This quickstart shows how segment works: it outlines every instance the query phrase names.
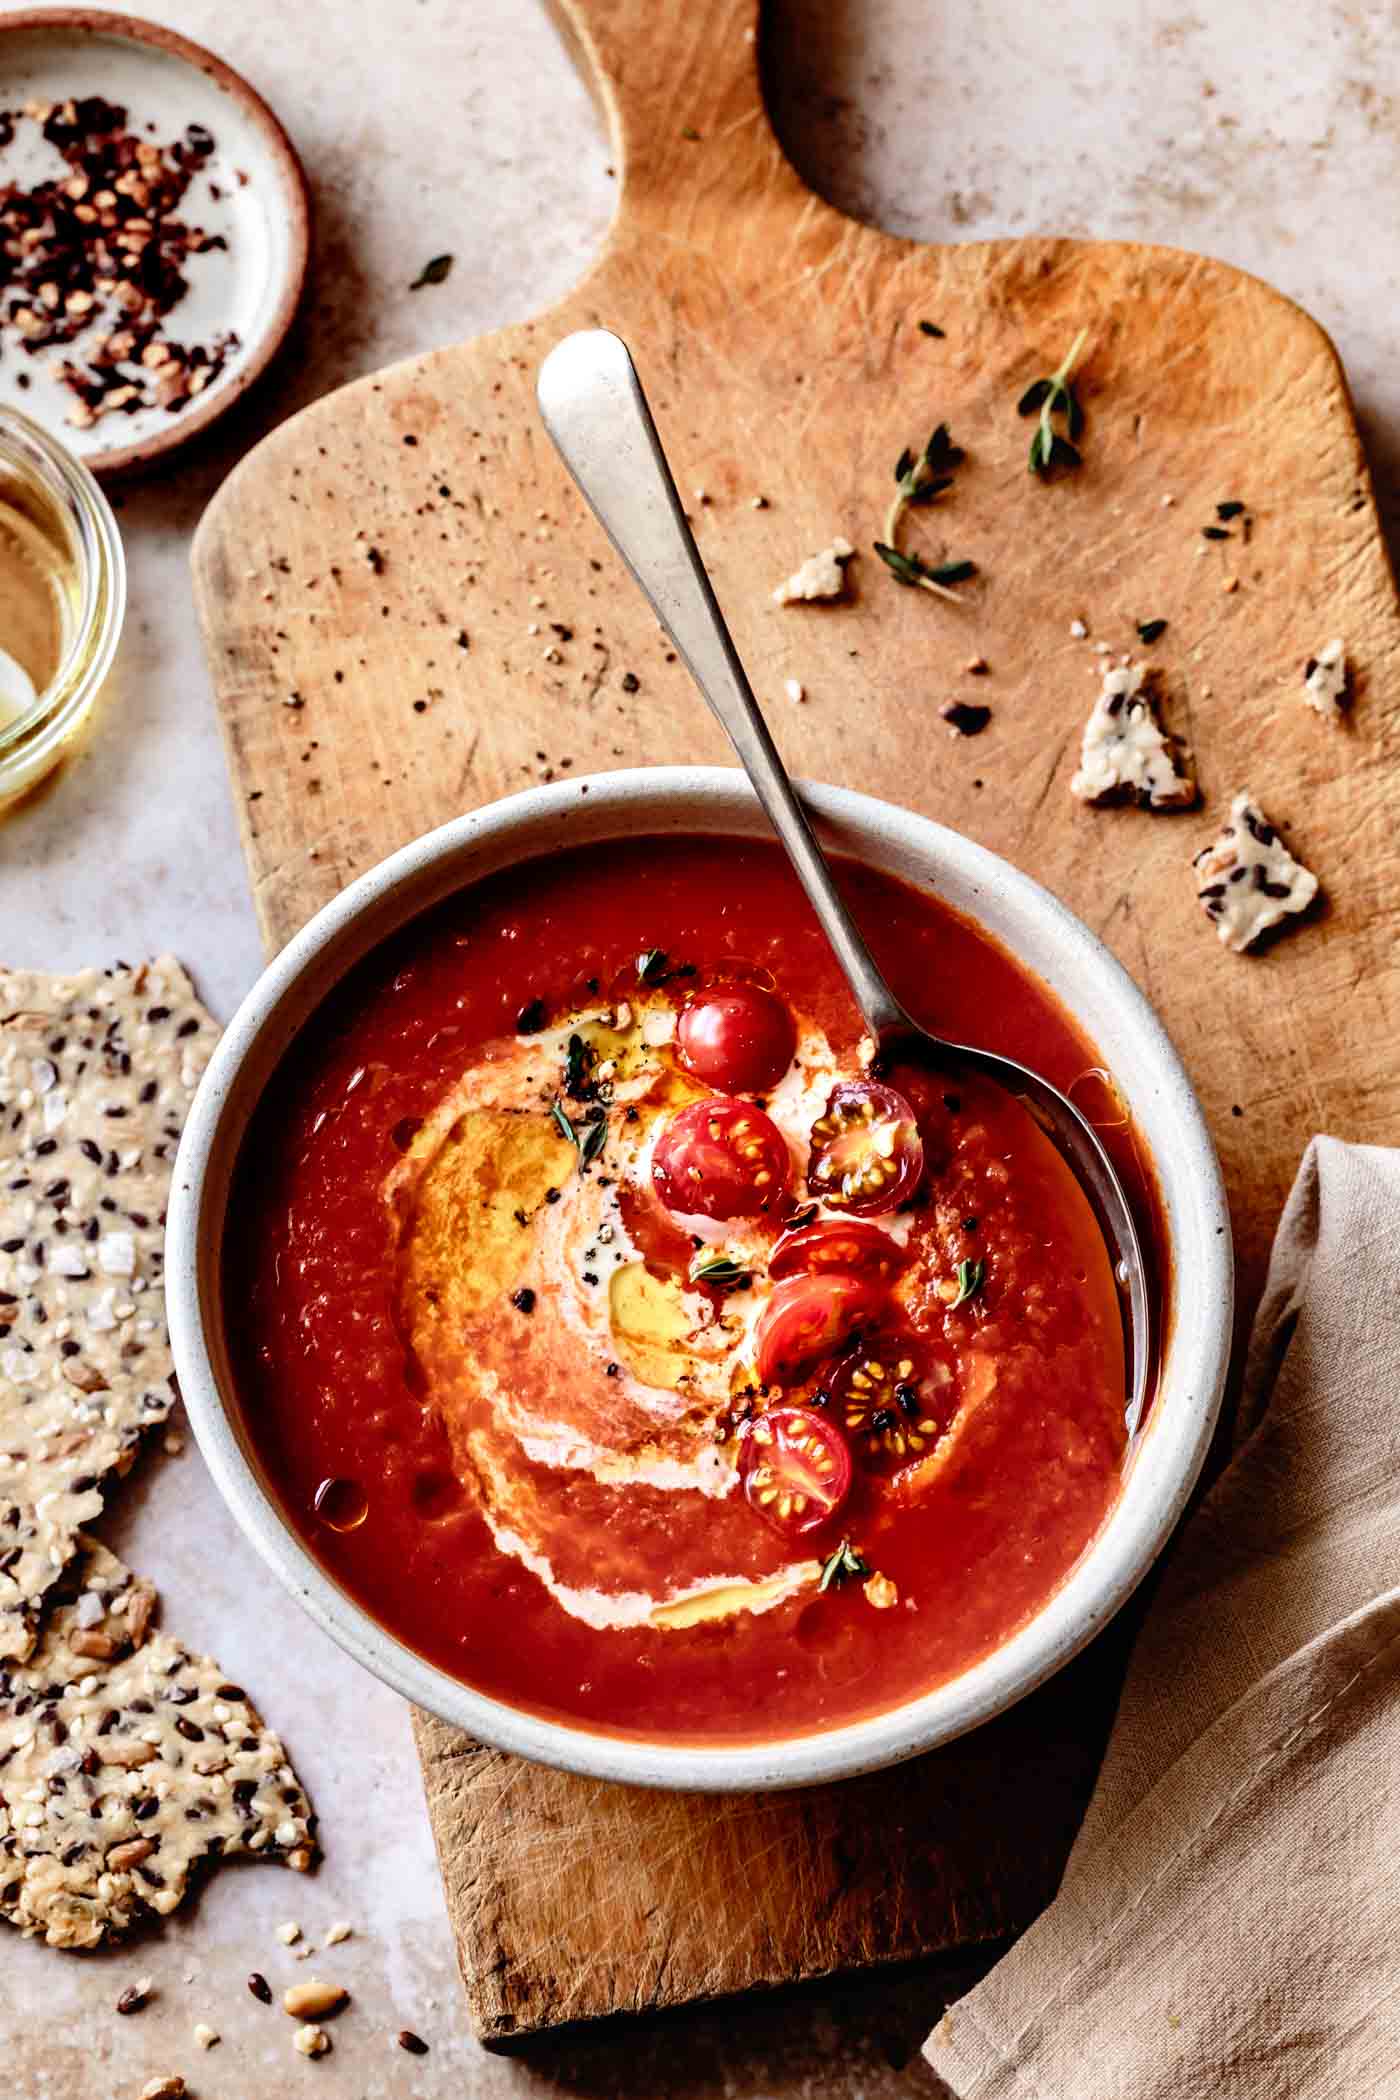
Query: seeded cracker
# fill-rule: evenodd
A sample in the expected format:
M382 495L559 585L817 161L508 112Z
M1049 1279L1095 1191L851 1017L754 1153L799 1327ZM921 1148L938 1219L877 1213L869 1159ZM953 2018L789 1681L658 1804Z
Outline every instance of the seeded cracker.
M1071 792L1079 799L1095 803L1131 800L1154 809L1190 807L1197 798L1196 782L1179 771L1170 740L1160 727L1150 694L1145 689L1149 673L1145 664L1118 665L1104 671L1100 692L1084 730L1080 767L1071 780Z
M0 1911L10 1922L60 1948L91 1948L125 1933L147 1911L166 1915L179 1904L197 1862L248 1852L304 1870L315 1856L314 1818L278 1737L265 1728L241 1687L226 1683L216 1662L190 1654L170 1636L147 1631L155 1592L85 1535L52 1601L37 1650L27 1663L0 1670Z
M1318 893L1318 878L1294 859L1247 790L1233 798L1230 819L1215 842L1193 860L1199 901L1226 946L1240 953L1268 929L1304 910Z
M177 962L165 959L133 969L87 970L68 976L0 970L0 1661L32 1652L39 1603L73 1552L77 1529L100 1513L106 1480L129 1469L143 1432L165 1420L174 1400L162 1285L164 1217L175 1150L187 1107L218 1033Z

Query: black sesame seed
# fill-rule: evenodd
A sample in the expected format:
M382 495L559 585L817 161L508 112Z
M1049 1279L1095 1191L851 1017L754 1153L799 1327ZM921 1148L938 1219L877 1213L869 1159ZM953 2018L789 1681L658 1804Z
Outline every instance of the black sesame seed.
M536 1293L528 1287L521 1287L512 1293L510 1302L514 1308L523 1314L527 1315L533 1312L536 1301Z

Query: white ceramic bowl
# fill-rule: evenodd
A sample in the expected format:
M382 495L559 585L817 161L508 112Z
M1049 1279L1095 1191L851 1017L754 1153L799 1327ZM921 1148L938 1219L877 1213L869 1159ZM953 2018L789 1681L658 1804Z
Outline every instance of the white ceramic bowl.
M1172 1244L1168 1339L1154 1404L1115 1511L1080 1563L1039 1614L1001 1648L955 1679L891 1711L849 1726L738 1748L695 1748L628 1740L539 1719L463 1685L426 1662L375 1622L311 1556L266 1485L240 1423L223 1326L221 1252L232 1169L252 1110L292 1039L343 975L405 921L486 874L564 846L650 832L766 835L766 824L742 776L722 769L668 768L622 772L531 790L459 819L409 845L347 888L302 929L265 972L226 1031L194 1101L179 1153L169 1214L167 1288L175 1360L185 1403L214 1480L250 1541L315 1621L369 1670L414 1702L493 1745L593 1777L682 1788L739 1789L797 1786L876 1769L954 1738L1008 1707L1069 1660L1121 1607L1170 1535L1198 1473L1219 1407L1232 1333L1232 1248L1220 1174L1203 1117L1176 1054L1146 1000L1100 942L1053 896L989 852L925 819L849 791L820 786L803 789L824 844L931 890L987 928L1047 984L1077 1018L1112 1071L1156 1165Z

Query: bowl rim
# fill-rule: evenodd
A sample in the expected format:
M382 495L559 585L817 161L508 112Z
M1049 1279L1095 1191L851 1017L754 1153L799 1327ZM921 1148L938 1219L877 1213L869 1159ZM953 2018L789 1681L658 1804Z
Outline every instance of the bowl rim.
M845 788L798 783L817 828L849 834L840 844L881 864L881 843L918 852L935 881L949 873L974 888L992 883L1013 908L1060 943L1070 964L1099 973L1174 1117L1172 1177L1183 1186L1193 1214L1179 1219L1168 1203L1178 1300L1183 1227L1191 1263L1191 1318L1177 1309L1153 1414L1124 1491L1103 1529L1040 1611L997 1649L957 1677L883 1713L831 1729L742 1745L665 1744L544 1719L471 1688L419 1656L352 1599L302 1542L250 1462L224 1401L205 1330L205 1298L222 1243L222 1211L213 1247L205 1232L253 1107L237 1091L246 1064L283 1031L255 1099L305 1021L354 962L433 902L422 895L392 918L395 906L470 849L503 845L535 823L565 820L587 795L589 821L616 814L619 832L637 829L640 809L687 815L685 829L720 834L764 828L744 775L724 767L675 766L624 770L528 789L458 818L412 841L349 884L315 914L264 970L217 1044L188 1115L174 1170L167 1231L166 1295L174 1363L192 1428L223 1500L255 1550L318 1626L367 1669L414 1704L495 1747L584 1776L632 1784L711 1791L789 1788L853 1776L909 1758L967 1732L1021 1699L1078 1653L1124 1604L1164 1546L1185 1507L1208 1448L1223 1394L1232 1340L1233 1254L1223 1184L1209 1132L1180 1060L1148 1000L1099 939L1049 891L993 852L914 812ZM1151 1499L1128 1521L1133 1479L1150 1452ZM346 942L360 942L308 999L316 966ZM289 1029L286 1017L300 992L305 1010ZM366 929L386 905L390 915L367 936ZM439 895L479 879L465 873ZM1165 1205L1169 1171L1157 1161ZM537 843L515 857L537 857Z

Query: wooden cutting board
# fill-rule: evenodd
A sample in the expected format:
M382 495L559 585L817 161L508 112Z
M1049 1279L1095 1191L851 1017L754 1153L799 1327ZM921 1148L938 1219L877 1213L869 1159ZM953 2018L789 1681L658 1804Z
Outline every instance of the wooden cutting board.
M1098 930L1158 1005L1201 1091L1230 1183L1245 1307L1256 1293L1274 1219L1309 1134L1392 1139L1400 1021L1400 860L1391 781L1400 717L1396 598L1342 372L1322 331L1267 286L1198 256L1141 246L1024 239L929 249L855 225L805 190L771 135L757 81L754 0L658 8L642 0L565 0L564 19L613 132L622 201L603 255L575 292L540 320L416 359L340 391L275 431L230 478L205 516L194 555L197 588L263 931L272 951L347 880L419 831L532 782L630 764L727 758L720 736L555 460L532 404L537 362L569 328L605 323L629 338L738 643L792 769L884 796L957 826L1047 882ZM418 1717L424 1775L474 2023L486 2039L886 1961L1019 1929L1052 1893L1094 1765L1118 1676L1102 1644L1018 1711L959 1746L874 1779L777 1799L644 1796L531 1768ZM1087 811L1067 794L1081 725L1098 685L1094 637L1124 650L1153 618L1170 720L1193 744L1206 806L1193 816ZM1250 785L1324 883L1325 908L1262 957L1227 955L1197 910L1187 864L1241 785ZM969 455L952 496L914 519L917 544L979 564L957 607L897 586L873 555L896 457L945 417ZM1016 399L1085 326L1083 466L1048 486L1030 477ZM771 587L840 531L858 547L846 606L776 608ZM1330 729L1300 704L1302 661L1339 634L1356 669L1350 722ZM957 740L938 717L951 696L988 702L993 720L977 740ZM1202 537L1226 500L1249 505L1222 541Z

